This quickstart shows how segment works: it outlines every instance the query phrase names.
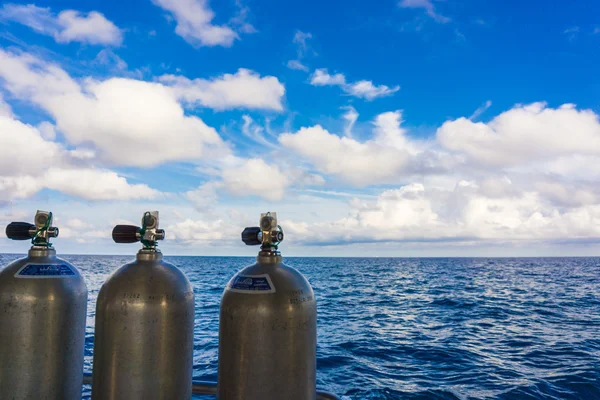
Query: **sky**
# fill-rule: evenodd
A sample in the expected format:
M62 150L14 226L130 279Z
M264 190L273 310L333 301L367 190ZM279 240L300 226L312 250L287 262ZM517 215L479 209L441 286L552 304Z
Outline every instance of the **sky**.
M287 237L279 249L289 256L600 256L600 3L596 1L436 0L320 1L286 2L271 0L132 0L127 2L58 0L33 3L4 2L0 7L0 229L12 221L31 221L37 209L53 211L60 234L54 241L59 252L81 254L133 254L139 246L112 244L111 227L121 223L139 224L144 211L157 210L167 238L159 245L166 255L253 255L257 249L245 246L239 238L244 226L256 226L261 212L275 211ZM0 252L26 252L28 244L0 238Z

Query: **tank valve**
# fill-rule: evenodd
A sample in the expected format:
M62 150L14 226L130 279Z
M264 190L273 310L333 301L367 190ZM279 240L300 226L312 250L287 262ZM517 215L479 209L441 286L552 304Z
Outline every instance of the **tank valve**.
M155 249L157 245L157 240L164 240L165 236L165 231L161 229L158 229L159 223L159 215L158 211L147 211L142 218L142 227L131 225L117 225L113 228L112 235L113 240L117 243L134 243L139 241L143 244L145 249Z
M284 238L284 234L282 229L277 222L277 214L268 212L266 213L262 213L260 220L259 227L246 227L242 233L242 241L247 245L262 245L261 250L272 251L276 251L280 243Z
M48 239L57 237L59 233L59 228L51 226L53 218L52 212L37 210L34 220L35 224L31 224L26 222L11 222L6 228L6 235L9 239L16 240L31 240L33 245L37 246L48 247L52 246Z

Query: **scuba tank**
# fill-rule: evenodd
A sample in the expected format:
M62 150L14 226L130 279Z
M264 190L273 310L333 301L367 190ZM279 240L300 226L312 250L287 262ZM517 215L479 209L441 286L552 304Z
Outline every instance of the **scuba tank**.
M37 211L34 224L23 222L12 222L6 228L6 236L13 240L31 240L33 245L30 249L27 257L12 262L0 272L0 399L17 400L43 399L48 400L81 400L82 388L87 301L87 286L75 267L66 261L56 257L56 252L48 240L58 236L59 230L52 226L52 212Z
M246 245L262 245L255 263L241 270L228 283L221 300L219 335L218 389L218 400L316 400L316 303L310 283L296 270L284 264L277 247L283 239L283 231L278 227L276 213L261 214L260 227L246 228L242 233L242 239Z
M136 260L121 267L113 273L103 285L98 296L96 314L92 393L92 400L183 400L191 398L192 381L194 310L194 293L189 281L177 267L164 261L162 254L156 247L158 240L164 239L164 230L158 229L159 223L158 212L145 212L141 227L117 224L112 233L113 240L118 243L132 243L141 241L143 248L137 253Z

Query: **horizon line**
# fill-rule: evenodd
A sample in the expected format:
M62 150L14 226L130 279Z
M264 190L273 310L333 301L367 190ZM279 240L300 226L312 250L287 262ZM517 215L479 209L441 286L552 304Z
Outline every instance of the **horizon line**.
M561 256L551 255L527 256L442 256L318 256L296 255L282 255L283 258L333 258L356 259L445 259L487 259L491 258L498 259L527 258L600 258L600 255ZM168 255L163 253L163 257L199 257L212 258L216 257L229 258L255 258L257 255L202 255L174 254ZM127 256L134 257L136 254L115 254L79 253L60 253L59 257L62 256L90 256L113 257L125 257ZM0 252L0 255L22 255L26 256L29 253L14 253Z

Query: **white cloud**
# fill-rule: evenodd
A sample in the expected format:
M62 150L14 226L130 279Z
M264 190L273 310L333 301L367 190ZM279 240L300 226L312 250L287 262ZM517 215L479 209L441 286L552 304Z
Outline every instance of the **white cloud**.
M73 196L89 200L109 200L118 199L122 200L133 199L147 199L156 198L161 193L156 190L152 189L145 184L129 184L125 178L112 171L93 169L67 169L51 168L43 175L43 183L45 187Z
M37 129L14 119L0 116L0 175L11 175L15 176L32 174L36 174L50 166L56 161L62 159L63 149L55 143L44 140Z
M239 36L231 27L224 25L214 25L212 22L215 16L214 12L210 8L207 0L152 0L154 4L170 12L177 23L175 32L190 44L196 47L205 46L219 46L230 47ZM251 25L234 20L233 25L239 26L243 32L251 32L255 31ZM243 17L238 21L243 21Z
M290 168L283 171L288 176L288 180L294 184L296 188L304 187L321 186L325 185L326 183L325 179L321 175L308 172L308 171L298 168ZM308 190L307 188L302 190Z
M403 122L401 111L395 111L393 112L387 112L377 115L373 123L374 127L374 138L375 142L384 147L391 147L402 150L405 150L414 155L418 151L415 145L416 142L412 142L406 138L407 131L401 126Z
M225 169L222 172L222 178L225 189L234 195L239 196L255 195L271 201L282 200L285 189L290 183L289 179L280 169L277 165L269 165L264 160L255 158L242 161L242 165Z
M10 105L6 102L4 101L2 93L0 91L0 117L12 117L13 115L12 109Z
M529 105L519 105L497 116L487 123L475 123L465 118L446 122L437 130L437 139L443 147L451 151L462 153L481 163L506 166L540 161L572 154L591 155L600 155L600 122L597 114L590 110L577 110L574 105L567 104L555 109L549 108L543 103L534 103Z
M97 55L94 60L93 63L106 66L110 66L119 71L123 71L127 70L127 63L110 49L102 49Z
M71 145L82 146L92 144L98 153L98 157L112 164L149 167L176 160L196 160L201 157L220 157L230 152L215 130L207 125L198 117L186 116L172 89L161 84L130 79L113 78L103 81L86 79L80 84L56 65L46 63L27 54L18 55L0 50L0 77L4 80L6 89L16 96L30 101L46 110L54 119L58 128Z
M344 91L353 96L366 99L367 100L372 100L379 97L384 97L392 95L400 89L399 85L391 88L385 85L374 85L372 81L362 80L344 86Z
M492 102L488 99L486 102L474 111L472 115L467 119L472 120L479 118L485 111L486 111L492 106Z
M119 28L102 14L93 10L87 14L74 10L65 10L56 15L51 12L50 8L43 8L32 5L5 4L0 11L0 19L14 21L27 26L39 33L51 36L59 43L77 42L102 45L120 45L122 41L122 34Z
M346 80L343 74L339 73L332 75L328 73L327 69L322 68L314 71L311 77L311 84L317 86L335 85L342 86L346 84Z
M232 18L230 19L229 23L236 28L237 31L241 33L245 33L249 34L258 32L256 28L252 25L246 21L250 13L249 7L242 4L241 0L236 0L235 3L238 10L237 14Z
M215 245L221 244L225 241L230 243L234 237L237 243L240 232L239 227L234 226L223 219L203 220L194 220L189 218L182 221L168 225L165 229L168 233L170 239L186 243L197 245L200 243Z
M289 60L287 63L287 67L293 70L300 70L306 72L308 72L309 68L297 60Z
M94 44L120 45L122 41L122 36L120 31L112 22L108 20L100 13L92 11L86 15L77 11L71 10L62 11L58 16L58 23L63 29L58 32L55 37L58 42L65 43L76 41Z
M298 154L310 160L318 170L328 174L337 175L353 185L364 186L374 184L399 182L410 170L410 162L416 147L407 141L404 135L404 130L400 127L401 119L400 112L380 114L374 121L375 135L373 139L363 142L347 137L341 137L329 132L319 125L301 129L295 133L285 133L279 136L279 140L282 145Z
M346 122L347 123L344 129L344 133L346 137L352 138L352 131L355 124L359 116L359 115L355 108L351 106L346 106L341 108L346 110L346 112L343 116L343 118Z
M31 176L0 176L0 201L10 201L14 199L20 199L29 197L38 192L42 187L39 180Z
M323 244L378 241L403 241L412 242L431 241L458 242L539 240L548 241L565 239L600 238L600 188L596 183L600 176L600 117L590 110L580 110L569 104L553 109L542 103L519 105L497 116L487 123L476 123L464 118L446 122L437 132L435 140L421 141L410 138L403 126L400 112L383 113L375 118L372 138L363 142L335 135L318 126L280 135L281 144L312 163L319 172L340 177L355 186L397 182L405 185L398 189L384 190L374 202L351 201L352 209L347 217L319 224L294 223L288 232L318 232L315 240Z
M258 125L254 121L249 115L243 115L242 118L243 122L242 129L242 134L249 139L255 143L265 147L266 148L277 148L276 141L267 139L264 134L265 130L263 127Z
M435 7L433 4L432 0L402 0L397 4L403 8L420 8L425 9L427 14L438 23L447 23L451 21L451 19L440 14L436 12Z
M36 175L0 176L0 200L8 201L16 199L28 198L43 189L55 190L68 195L91 201L151 199L159 197L161 193L145 184L131 184L123 177L112 171L93 169L73 169L51 168Z
M457 184L454 190L444 191L429 188L417 183L409 184L396 189L385 190L373 201L362 201L354 200L350 203L352 208L347 217L336 220L313 223L285 222L289 240L326 244L346 244L354 242L446 242L451 243L491 241L516 242L527 240L558 240L562 238L580 239L600 237L600 205L596 204L561 210L549 203L535 191L520 191L516 194L491 197L484 194L477 183L462 181ZM310 238L306 239L306 232L311 232Z
M78 230L84 229L88 229L92 227L90 224L85 222L78 218L70 218L65 222L65 226L66 226L73 229L80 229Z
M309 32L303 32L299 30L297 30L295 34L292 42L298 46L298 57L303 59L308 49L307 39L312 39L312 34Z
M165 75L159 78L161 82L172 87L178 97L193 105L198 105L219 110L223 110L235 108L262 109L279 111L283 110L282 100L285 93L285 87L276 77L270 76L261 77L258 73L241 68L234 74L225 74L217 78L209 79L197 79L191 80L183 76Z
M369 101L379 97L384 97L392 95L397 92L400 88L399 86L389 87L385 85L374 85L372 81L362 80L352 83L347 83L344 75L340 73L330 75L327 70L322 68L315 70L311 77L310 83L314 86L339 86L343 91L352 96L365 99Z
M223 184L220 182L214 181L210 181L201 185L197 188L193 190L189 191L184 194L185 198L191 202L198 211L203 212L207 210L212 208L216 204L218 197L217 193L218 189L222 188Z
M37 128L42 138L46 140L51 141L55 140L56 136L56 131L54 125L47 121L43 121L39 124L38 124L36 128Z
M217 206L218 197L225 193L237 197L256 196L272 202L283 200L286 191L292 184L295 188L321 186L326 183L322 176L287 163L285 158L277 155L282 153L277 149L269 156L278 163L267 163L263 158L241 158L233 156L220 160L214 171L209 172L213 176L213 180L204 183L195 189L184 193L183 197L190 201L200 213L210 211Z
M287 62L287 67L294 70L300 70L308 73L309 68L300 61L306 56L309 49L310 48L306 40L312 39L312 34L308 32L304 32L297 30L293 38L293 42L296 46L297 50L297 60L291 60Z
M160 193L144 184L129 184L125 178L112 171L78 166L73 156L73 150L67 151L59 144L44 138L40 130L9 117L0 116L0 200L6 201L29 197L45 188L59 191L66 194L89 200L136 199L156 198Z

